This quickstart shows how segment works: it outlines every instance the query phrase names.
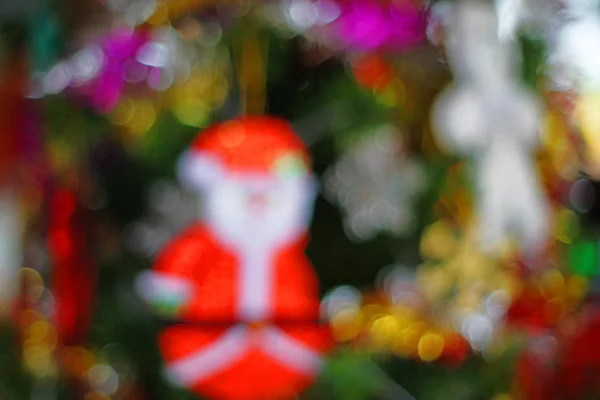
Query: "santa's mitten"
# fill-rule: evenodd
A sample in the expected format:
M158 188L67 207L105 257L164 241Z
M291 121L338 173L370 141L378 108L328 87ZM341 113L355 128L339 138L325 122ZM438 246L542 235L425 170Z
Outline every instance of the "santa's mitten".
M297 326L292 328L280 328L272 326L258 327L241 324L226 328L183 325L174 326L165 330L160 337L160 348L166 363L167 374L174 383L209 399L240 400L288 399L307 388L313 381L321 366L321 355L332 346L333 342L327 327L312 325Z
M169 274L154 272L145 272L140 275L136 282L136 290L141 297L160 315L164 317L176 317L180 315L183 308L189 302L191 297L194 292L192 283L187 279L177 276Z

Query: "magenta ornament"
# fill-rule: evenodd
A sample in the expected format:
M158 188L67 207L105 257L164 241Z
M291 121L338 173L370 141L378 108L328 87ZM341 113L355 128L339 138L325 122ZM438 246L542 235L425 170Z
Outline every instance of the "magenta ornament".
M118 29L97 42L96 46L101 49L101 56L91 62L99 63L96 75L82 85L74 88L76 92L87 98L95 110L101 113L108 113L116 106L123 93L125 86L132 71L136 71L138 75L146 75L149 68L138 61L137 56L142 48L151 43L151 37L148 31L142 30Z
M376 0L351 0L347 1L341 0L338 5L340 9L340 15L332 24L338 35L345 45L347 50L366 52L375 51L401 51L412 47L422 42L426 37L427 20L425 10L410 0L392 1L388 2Z

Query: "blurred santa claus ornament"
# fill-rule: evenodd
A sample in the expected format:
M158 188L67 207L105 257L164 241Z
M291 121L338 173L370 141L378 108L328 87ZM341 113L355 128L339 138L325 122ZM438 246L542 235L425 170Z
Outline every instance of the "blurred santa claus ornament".
M180 178L191 190L203 192L203 222L194 224L168 244L158 256L154 269L138 280L140 294L165 314L183 323L166 328L160 338L160 347L167 366L167 373L173 381L204 397L223 399L241 399L290 398L311 384L321 365L321 354L329 348L332 342L328 328L317 324L319 313L318 281L304 253L307 225L315 192L315 181L309 171L309 157L303 144L285 121L269 117L245 117L210 127L200 135L180 162Z

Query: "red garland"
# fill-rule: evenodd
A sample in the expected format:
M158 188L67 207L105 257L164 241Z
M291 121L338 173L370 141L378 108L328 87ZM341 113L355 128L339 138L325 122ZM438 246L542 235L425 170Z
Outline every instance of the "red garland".
M80 343L85 337L89 328L91 320L90 309L93 298L95 279L93 271L93 262L89 252L89 240L87 234L86 223L79 207L74 193L66 189L59 189L52 195L50 207L50 223L48 235L48 245L52 260L52 288L55 302L54 318L61 344L74 345Z
M577 319L578 327L574 333L562 336L558 331L551 331L556 339L558 347L556 352L549 348L540 348L541 353L537 354L534 348L527 348L519 358L517 364L516 375L519 397L529 400L547 400L600 398L600 384L597 378L600 371L600 345L597 340L600 335L600 313L593 309L587 309Z
M22 128L21 112L24 101L23 97L24 89L27 83L27 71L25 58L21 56L15 56L5 72L4 77L0 82L0 111L0 181L5 182L10 181L15 170L16 158L19 147L19 141Z

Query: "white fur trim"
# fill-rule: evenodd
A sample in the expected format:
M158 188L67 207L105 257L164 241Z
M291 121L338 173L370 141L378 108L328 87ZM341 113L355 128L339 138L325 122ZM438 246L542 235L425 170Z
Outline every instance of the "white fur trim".
M271 260L273 251L258 251L242 254L238 284L237 312L240 318L244 320L251 321L263 320L268 317L272 300L272 290L273 272L274 266Z
M228 331L214 343L196 352L173 363L166 368L166 373L170 380L184 387L189 387L200 380L205 379L220 372L233 364L245 354L250 344L250 339L247 328L241 324Z
M322 361L319 353L302 343L286 334L278 328L268 328L261 337L262 341L261 348L272 357L284 365L301 373L312 374L320 369L322 365Z
M135 284L137 293L145 300L149 302L164 297L167 295L176 295L185 298L191 297L193 293L193 288L192 283L188 280L175 275L150 271L145 271L136 280Z
M229 330L214 343L196 352L173 363L166 368L166 374L171 381L183 387L189 387L200 381L215 375L236 363L253 345L258 344L263 352L283 365L300 373L312 375L322 367L322 360L319 353L293 338L277 328L269 328L259 333L258 343L254 342L257 337L244 325L238 325Z
M191 151L187 151L179 159L177 167L177 175L182 184L191 190L196 191L202 189L211 183L215 182L222 178L223 172L223 168L217 158L203 153Z

